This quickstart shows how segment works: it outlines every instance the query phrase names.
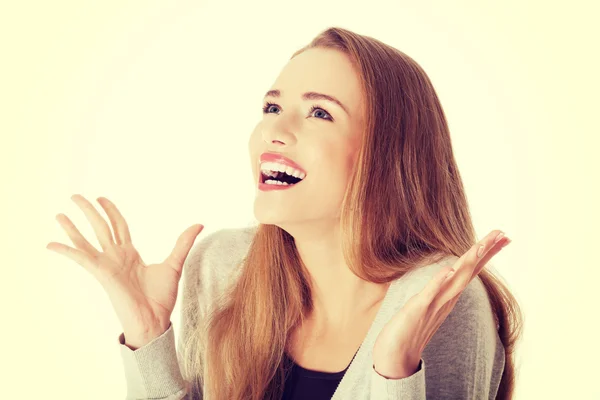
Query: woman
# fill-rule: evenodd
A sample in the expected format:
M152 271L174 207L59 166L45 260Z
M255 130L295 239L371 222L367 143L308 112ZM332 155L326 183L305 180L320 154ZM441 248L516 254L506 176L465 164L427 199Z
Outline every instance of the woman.
M106 288L124 328L120 340L128 386L128 398L203 399L466 399L511 398L514 385L514 347L520 332L521 318L518 304L505 286L483 267L510 240L497 229L477 242L443 110L426 74L411 57L374 39L339 28L329 28L294 55L265 96L262 120L257 124L249 140L250 159L257 190L254 209L258 227L215 232L189 251L203 226L191 226L181 236L172 254L161 264L146 267L133 247L125 220L107 198L97 199L110 218L116 238L113 242L109 226L85 198L73 196L92 223L105 253L94 250L64 215L59 219L78 249L54 243L49 248L62 252L90 270ZM177 294L177 284L185 268L179 352L175 353L171 317Z

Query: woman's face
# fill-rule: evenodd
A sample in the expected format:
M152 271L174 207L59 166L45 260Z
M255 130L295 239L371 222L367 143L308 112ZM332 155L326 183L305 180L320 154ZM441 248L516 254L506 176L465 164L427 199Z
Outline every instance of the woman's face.
M258 122L249 140L249 149L256 192L254 207L255 219L264 224L274 224L286 229L305 222L322 222L339 218L341 204L356 158L364 125L364 110L363 99L358 75L346 55L336 50L313 48L298 55L288 62L270 89L262 104L265 108L262 119ZM299 182L290 186L270 186L261 182L261 156L264 152L283 156L293 161L306 176ZM338 100L342 106L333 101L321 98L317 94L327 95ZM306 93L317 93L308 99ZM272 164L266 164L266 168L273 168Z

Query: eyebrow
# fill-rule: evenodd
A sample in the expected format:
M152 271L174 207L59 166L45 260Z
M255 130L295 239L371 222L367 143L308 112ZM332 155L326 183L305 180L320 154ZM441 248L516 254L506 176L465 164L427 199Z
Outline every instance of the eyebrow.
M336 104L344 110L349 117L350 115L349 111L343 103L333 96L321 93L315 92L307 92L302 95L302 100L326 100L332 102ZM270 96L278 98L281 97L281 90L270 90L265 93L265 98Z

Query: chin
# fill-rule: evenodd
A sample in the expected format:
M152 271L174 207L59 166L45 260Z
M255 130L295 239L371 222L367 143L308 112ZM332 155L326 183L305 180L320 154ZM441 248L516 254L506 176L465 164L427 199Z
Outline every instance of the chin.
M254 216L257 221L262 224L269 225L276 225L283 224L289 221L291 216L285 211L281 211L271 208L269 209L255 204L254 211Z

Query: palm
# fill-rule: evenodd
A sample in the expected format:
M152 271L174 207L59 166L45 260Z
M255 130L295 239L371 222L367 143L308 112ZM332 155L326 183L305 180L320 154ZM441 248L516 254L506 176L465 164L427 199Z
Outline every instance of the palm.
M141 333L150 327L159 327L166 330L176 302L179 282L182 272L183 264L194 242L195 237L201 232L204 226L194 225L181 234L172 252L162 263L146 265L132 244L128 226L124 218L113 204L105 198L98 199L110 219L112 230L94 207L82 196L78 195L71 197L82 209L93 227L103 251L99 251L86 240L66 216L59 214L57 219L74 243L76 248L53 242L46 247L65 255L81 265L97 279L106 291L125 330L129 332Z
M180 277L178 272L166 263L146 265L139 259L132 258L131 264L116 264L102 259L98 261L110 267L100 274L99 280L110 295L119 319L124 327L130 325L137 326L148 322L155 323L164 328L168 325L171 313L175 307Z
M376 340L373 351L374 366L379 374L389 378L397 379L409 376L416 371L422 354L426 346L455 306L461 293L467 286L481 271L489 260L511 241L507 238L502 236L500 230L494 230L459 258L453 266L447 266L441 269L420 292L411 297L401 309L390 320L383 328Z

